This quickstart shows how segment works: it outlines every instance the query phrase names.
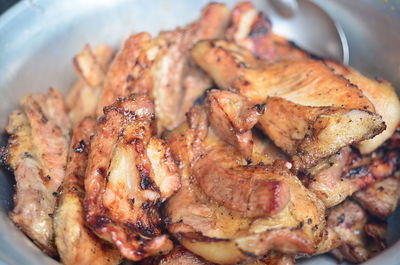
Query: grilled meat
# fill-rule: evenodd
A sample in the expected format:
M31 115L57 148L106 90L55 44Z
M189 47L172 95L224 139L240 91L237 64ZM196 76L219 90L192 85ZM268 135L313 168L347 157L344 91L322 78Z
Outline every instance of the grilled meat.
M208 262L201 258L195 255L183 247L181 246L176 246L171 252L164 256L157 256L148 258L144 260L139 264L142 265L175 265L179 264L180 265L213 265L213 263Z
M92 51L89 45L85 45L82 51L74 57L74 67L79 76L79 80L75 83L66 100L69 108L69 116L74 127L85 117L90 116L95 117L98 102L102 89L102 84L111 59L113 55L113 50L110 46L104 45L99 45Z
M164 256L151 257L142 261L139 265L177 265L175 264L184 265L214 265L216 264L207 261L195 255L191 252L181 246L177 246L168 254ZM249 265L294 265L295 263L294 257L291 255L283 254L275 252L270 252L266 256L246 264Z
M174 129L184 118L184 114L194 102L211 84L211 80L191 61L189 50L197 40L222 37L228 22L229 10L224 4L211 3L204 9L200 18L192 24L182 29L162 32L157 37L152 39L148 33L141 33L131 36L126 42L114 61L106 77L103 94L98 109L98 114L102 113L102 109L121 96L125 96L130 93L146 93L154 98L158 122L158 127L160 132L165 129Z
M379 251L380 251L385 247L384 240L384 236L386 229L386 225L371 222L366 212L357 204L351 201L347 201L342 204L332 209L329 214L327 221L328 225L338 233L342 242L341 246L332 253L340 259L345 259L355 263L360 263L375 255Z
M226 33L226 39L234 42L250 51L256 57L270 62L288 59L302 59L311 57L311 55L299 48L292 42L287 40L287 39L273 33L271 22L268 17L268 16L256 9L251 2L240 2L233 8L230 25Z
M99 118L91 145L85 179L85 208L87 212L86 221L90 228L100 237L114 244L124 257L136 261L155 254L166 253L172 249L172 243L162 231L162 222L158 210L160 203L164 201L179 188L180 184L175 164L171 157L169 149L165 142L155 137L154 122L154 106L150 98L144 95L133 94L127 97L118 100L113 104L105 109L105 115Z
M50 89L47 95L37 94L30 94L21 99L21 110L14 111L10 116L6 131L10 135L8 144L2 156L13 171L16 179L16 192L14 196L14 208L10 213L10 219L42 249L48 254L54 256L56 252L53 240L53 214L56 201L57 191L64 178L64 172L67 160L70 124L62 94L56 90Z
M384 130L385 126L379 115L370 112L353 109L352 110L334 107L309 107L296 104L282 98L270 97L265 102L267 107L259 122L261 128L276 145L286 152L291 155L294 163L295 169L300 169L309 168L316 165L322 159L331 156L344 147L362 140L371 138Z
M85 224L85 215L83 207L84 192L83 185L91 136L94 132L95 120L92 118L84 118L73 131L70 147L67 166L64 180L60 188L58 199L58 205L54 217L55 242L62 262L66 265L79 264L83 265L88 264L99 264L106 265L119 264L121 260L121 256L116 248L96 237Z
M395 210L398 204L400 196L400 181L399 177L397 172L397 174L389 177L379 182L378 182L364 190L359 191L354 194L353 198L361 204L370 214L380 218L385 219L389 217Z
M231 42L220 40L204 40L197 43L192 50L192 55L196 63L206 71L213 79L220 88L233 91L242 95L256 103L264 103L268 96L278 96L297 104L308 106L329 106L340 107L348 109L357 109L366 110L374 112L374 107L361 90L344 78L339 76L332 72L330 68L320 61L308 59L298 60L286 60L273 63L269 63L263 60L258 60L247 50Z
M253 150L253 142L251 129L253 128L258 121L264 110L263 106L251 104L251 102L244 97L228 91L212 90L207 93L206 103L209 119L211 126L218 136L223 139L228 143L237 148L240 153L245 157L250 157Z
M187 249L209 261L221 264L234 264L245 260L249 261L255 256L265 255L269 250L276 250L288 253L315 253L325 241L327 234L325 228L325 211L323 205L313 194L303 187L300 181L285 168L285 162L277 163L273 165L247 165L247 161L231 147L218 138L213 131L207 128L206 114L201 115L201 107L196 107L189 115L189 122L182 125L167 136L174 157L180 166L179 170L182 178L182 188L168 200L165 212L168 218L167 228ZM275 187L290 197L274 194L280 202L275 210L275 215L268 211L262 216L258 213L250 211L241 212L217 197L217 193L223 189L223 193L218 196L233 196L230 200L239 202L238 198L245 195L246 191L253 191L248 184L258 179L266 181L266 185L260 185L261 189L269 185L268 181L276 181ZM200 174L213 174L213 168L218 172L214 176L219 183L200 183L202 178L208 177ZM243 187L236 185L235 175L243 181ZM266 196L274 195L273 189L267 191ZM207 185L213 186L215 190L207 190ZM250 173L257 172L253 178ZM236 189L230 191L229 187ZM212 169L207 171L207 166Z
M327 208L337 205L355 192L365 189L377 182L381 181L385 178L393 175L398 168L399 160L399 134L396 133L383 145L379 149L368 155L362 155L355 150L348 147L344 148L336 154L327 159L316 166L307 171L307 177L303 178L303 183L321 199ZM396 199L388 192L386 195L389 202ZM379 186L379 183L376 187L369 190L374 194L373 190ZM363 196L361 191L361 197ZM381 203L384 201L378 201Z
M376 149L393 135L400 121L400 102L395 90L388 81L382 80L376 81L364 76L357 71L349 67L347 67L331 61L327 61L328 66L332 68L334 72L345 77L358 87L369 100L371 101L375 108L377 114L381 115L386 125L386 130L372 139L361 142L358 146L361 153L370 153Z

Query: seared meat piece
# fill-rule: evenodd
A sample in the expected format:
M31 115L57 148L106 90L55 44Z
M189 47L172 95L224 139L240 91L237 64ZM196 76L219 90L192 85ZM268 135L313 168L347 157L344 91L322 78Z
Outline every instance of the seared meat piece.
M164 256L156 256L148 258L144 260L139 264L141 265L213 265L213 263L208 262L201 258L195 255L191 252L181 246L176 246L171 252Z
M391 215L395 210L398 204L400 196L400 181L399 176L394 175L378 182L364 190L356 192L352 197L359 202L369 213L382 219L385 219Z
M364 76L355 70L331 61L327 61L328 65L333 69L335 73L342 75L360 88L364 94L371 101L375 108L376 113L381 115L386 125L386 130L372 139L361 142L358 146L361 153L369 153L373 151L393 135L400 121L400 102L395 90L390 84L390 83L384 80L375 81Z
M342 241L342 245L332 253L340 259L345 259L355 263L360 263L375 255L377 250L381 251L384 247L385 244L383 243L386 226L386 224L370 223L367 213L357 204L351 201L347 201L342 204L332 209L331 210L328 216L327 223L332 228L338 233Z
M117 100L114 104L104 109L105 115L99 118L91 144L87 170L85 178L85 208L87 212L86 220L91 229L100 237L116 245L123 256L129 259L136 261L151 255L166 253L172 249L172 242L168 239L168 235L162 233L161 220L158 210L160 204L164 201L179 188L180 184L176 166L170 154L169 148L165 142L155 137L154 122L154 106L150 98L144 95L133 94L128 97Z
M50 89L47 95L37 94L30 94L24 97L21 101L22 110L15 110L10 116L6 131L10 135L7 148L3 149L1 156L13 171L16 179L16 192L14 196L14 209L10 213L10 217L14 223L38 245L43 251L52 256L57 254L53 240L53 214L56 201L57 191L63 180L67 158L69 139L69 121L64 100L62 94L56 90Z
M264 14L256 9L251 2L239 2L234 8L232 12L231 22L226 34L226 38L247 49L252 52L252 54L258 58L270 61L277 61L287 59L302 59L311 57L308 53L299 48L293 43L284 38L277 35L272 32L272 26L268 17Z
M266 110L259 122L261 128L276 145L292 156L295 169L300 169L309 168L316 165L322 159L330 156L334 154L343 147L359 142L365 139L369 139L383 131L385 126L379 115L366 111L354 109L346 109L334 107L311 107L299 105L286 100L282 98L272 97L266 99Z
M140 33L130 36L124 43L122 48L116 55L110 66L110 68L106 75L104 82L104 86L97 109L97 117L101 116L103 113L103 108L113 103L117 98L125 96L129 94L135 74L137 79L137 75L142 74L143 70L151 63L158 51L158 46L153 45L153 50L146 51L146 47L150 45L151 36L147 33ZM135 88L135 92L143 92ZM141 54L142 58L138 58Z
M102 89L102 84L110 61L113 55L113 50L110 46L104 45L99 45L92 51L89 45L86 45L80 53L74 57L74 67L80 78L76 83L70 92L67 98L67 102L69 109L69 115L74 126L75 126L85 117L90 116L95 117L98 102Z
M110 104L119 97L132 93L146 93L154 98L159 130L172 129L182 122L185 113L194 102L211 84L211 80L191 61L189 49L200 39L217 38L222 37L228 22L229 10L224 4L211 3L204 9L200 18L192 24L184 28L173 31L162 32L153 40L148 33L140 33L132 36L125 42L124 46L117 56L108 73L105 82L103 95L97 112L102 114L102 108Z
M250 263L247 265L295 265L295 259L293 255L284 254L276 252L271 252L264 257L256 261Z
M269 139L257 129L252 129L253 143L253 152L251 158L247 162L251 164L257 164L261 163L266 164L272 164L276 160L288 160L288 158L284 152L273 144L273 142Z
M264 111L264 106L251 104L246 98L237 94L228 91L212 90L207 93L206 104L209 118L211 126L218 136L230 144L237 148L240 153L245 157L250 157L253 150L253 143L251 130L258 121Z
M398 167L399 159L399 134L397 133L382 146L374 152L368 155L361 155L355 150L348 148L343 148L341 151L307 171L307 177L303 178L303 183L321 199L327 208L337 205L355 192L366 188L382 180L387 177L392 176ZM389 194L383 199L387 200L385 205L389 206L397 198ZM377 200L375 201L383 204L383 201ZM373 212L378 209L369 209ZM371 204L371 207L375 207L376 205ZM390 201L393 201L389 204L386 204ZM371 192L376 189L372 188Z
M233 91L242 95L257 103L264 103L268 96L278 96L286 99L294 103L306 106L332 106L350 109L360 109L375 112L374 107L361 90L344 78L333 73L330 68L320 61L307 59L299 60L286 60L273 63L268 63L265 61L256 59L249 51L233 43L221 40L204 40L197 43L192 49L192 55L196 63L202 67L213 79L220 88Z
M167 201L165 212L168 221L167 228L181 243L185 247L194 253L212 262L223 264L233 264L243 261L250 261L255 256L265 255L269 250L276 250L288 253L315 253L321 244L329 245L324 241L327 235L325 227L325 208L315 195L302 186L301 182L284 167L285 162L266 166L260 165L256 166L252 165L246 170L247 161L242 157L231 147L215 136L213 131L206 128L206 116L201 114L201 107L197 107L189 113L189 122L182 125L167 136L174 157L179 165L182 181L182 188ZM240 173L257 172L257 176L263 173L266 180L276 181L277 187L287 185L290 196L286 206L278 213L270 216L266 215L255 218L246 217L244 213L237 210L233 210L210 198L203 188L207 183L200 184L198 180L203 177L196 171L196 167L207 168L206 163L210 167L216 167L228 168L232 173L236 169ZM220 181L219 185L234 187L235 178L229 179L229 175L223 169L218 169L221 174L215 174L216 178L225 182ZM233 191L225 190L225 194L230 192L234 200L242 195L241 187L236 185ZM239 176L246 181L246 175ZM216 155L224 152L224 156ZM248 188L245 183L242 188ZM232 164L236 167L229 169Z
M83 207L84 191L83 187L84 177L86 167L90 141L90 137L94 132L95 120L92 118L86 118L81 121L78 126L74 129L71 141L66 171L64 180L60 188L58 203L54 218L55 241L59 255L64 265L81 264L81 265L90 264L97 264L106 265L119 264L121 260L121 256L116 248L98 238L86 227L85 220L85 215Z
M240 157L234 158L225 154L235 152L232 148L220 148L213 146L209 146L210 150L194 164L193 169L194 176L205 194L220 204L230 209L242 213L244 216L252 218L275 215L284 209L290 200L290 187L282 179L291 177L271 168L260 166L242 165L236 161L240 161Z

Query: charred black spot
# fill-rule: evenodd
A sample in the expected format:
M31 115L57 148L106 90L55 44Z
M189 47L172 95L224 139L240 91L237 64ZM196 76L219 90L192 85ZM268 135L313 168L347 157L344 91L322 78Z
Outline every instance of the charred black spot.
M86 146L86 144L84 140L80 140L78 144L75 148L74 151L78 153L82 153L84 150Z
M47 215L51 218L53 218L54 215L51 213L50 213Z
M141 207L142 207L143 210L146 210L150 208L152 204L151 202L147 201L143 203Z
M47 175L46 178L49 182L51 180L51 176L49 175Z
M55 197L59 196L58 195L58 192L54 192L51 194Z
M152 182L149 176L150 171L149 173L148 169L147 169L142 166L138 165L137 168L139 172L139 174L141 178L140 187L143 189L149 189L147 188L151 187Z
M0 149L0 165L8 167L8 163L9 153L7 146L1 146Z
M153 228L149 225L143 225L140 219L136 222L136 226L138 230L142 235L146 236L151 237L155 235L155 232Z
M112 221L108 218L103 216L96 216L95 219L93 226L94 229L97 229L101 228L106 224L110 223Z
M129 73L126 79L126 82L129 82L133 80L134 79L132 75L130 74Z
M259 114L263 114L264 113L266 108L266 104L257 104L254 106L256 109L256 110Z
M297 226L296 229L301 229L303 227L304 223L302 220Z
M246 158L246 161L249 166L252 162L253 162L251 158Z
M105 177L106 173L106 169L104 167L100 167L97 169L97 173L102 176Z
M253 24L250 32L249 33L249 37L257 38L260 37L266 36L269 32L271 27L271 23L268 17L264 14L260 12L257 20L256 23Z
M237 67L240 68L247 68L247 65L243 62L239 62L238 64L237 62Z
M311 219L313 218L308 218L307 221L308 224L311 224L313 220Z
M337 218L337 225L338 225L342 224L345 220L345 216L343 214L341 215Z
M353 178L357 177L361 175L365 175L368 171L369 167L365 165L357 167L356 167L349 170L344 177L345 178Z

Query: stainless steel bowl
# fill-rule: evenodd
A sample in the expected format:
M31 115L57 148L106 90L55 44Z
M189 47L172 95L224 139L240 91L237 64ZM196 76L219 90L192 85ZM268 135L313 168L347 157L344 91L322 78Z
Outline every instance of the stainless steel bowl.
M19 99L28 92L44 91L49 87L55 87L67 92L75 79L71 64L73 55L79 51L85 43L96 44L107 43L118 47L122 40L132 32L145 31L155 34L161 29L172 29L177 26L186 24L197 17L200 10L208 1L204 0L189 1L185 0L62 0L55 1L47 0L27 0L21 2L0 17L0 89L3 100L0 106L0 128L4 127L7 121L7 117L11 110L16 107ZM348 39L350 48L350 65L372 77L382 77L392 82L395 86L400 87L400 0L313 0L324 8L343 28ZM25 264L40 265L57 263L44 255L11 223L7 216L7 211L11 210L14 179L11 174L1 170L0 175L0 264ZM400 264L400 242L395 243L400 237L400 210L389 219L388 239L390 248L365 264L377 264ZM329 256L323 256L299 262L301 264L338 264ZM255 6L269 13L269 8L266 0L254 0ZM223 0L232 6L236 0ZM276 18L271 11L272 22ZM4 136L1 143L5 142Z

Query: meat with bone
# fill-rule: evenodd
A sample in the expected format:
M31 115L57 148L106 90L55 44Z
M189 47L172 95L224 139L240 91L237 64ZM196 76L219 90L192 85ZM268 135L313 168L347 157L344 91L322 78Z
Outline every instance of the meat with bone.
M112 243L116 246L124 257L136 261L155 254L164 254L170 251L173 245L166 234L162 230L162 222L159 212L159 206L180 187L180 183L175 164L170 154L169 148L164 141L155 137L156 133L154 122L154 105L148 96L133 94L127 97L119 99L112 105L104 109L105 115L99 118L91 144L85 179L85 209L87 213L86 220L88 225L99 237Z
M288 253L300 253L313 254L319 249L328 235L325 225L325 211L323 205L313 194L303 187L300 181L285 168L284 162L271 165L247 165L247 161L236 152L234 148L228 145L217 137L211 129L207 129L207 117L201 107L195 107L189 114L189 122L182 125L167 136L174 158L178 162L182 180L182 188L167 201L165 212L167 218L167 228L187 249L209 261L221 264L233 264L243 261L250 261L255 256L265 255L269 250L276 250ZM236 181L233 175L229 175L229 170L236 173L245 182L251 183L252 179L249 173L255 171L267 181L275 181L277 188L288 186L284 193L290 197L280 196L274 197L273 189L266 192L271 198L276 198L284 206L275 209L275 214L268 210L262 217L259 213L252 215L253 211L244 212L222 203L214 193L219 191L210 189L208 195L204 189L206 183L200 184L199 179L206 177L195 171L196 167L204 166L228 168L215 175L220 181L220 189L225 188L224 194L231 196L233 201L242 196L241 187L229 192L229 186ZM211 150L219 150L225 155L221 158ZM242 187L247 190L247 184ZM207 174L210 172L201 172Z
M90 137L94 132L95 120L92 118L85 118L74 128L70 146L67 166L64 180L59 190L57 208L55 212L54 219L55 241L59 255L64 265L80 264L83 265L93 264L108 265L115 265L120 263L121 257L118 250L108 243L96 237L85 224L85 215L83 207L84 192L83 185L90 142Z
M14 196L14 207L10 214L12 221L44 251L48 254L54 256L56 252L54 243L53 216L57 195L57 191L64 178L64 172L67 160L70 124L65 103L62 95L58 90L50 89L47 95L39 94L29 94L21 100L21 110L14 111L10 116L6 131L10 135L7 147L2 150L2 157L13 171L16 179L16 192Z

